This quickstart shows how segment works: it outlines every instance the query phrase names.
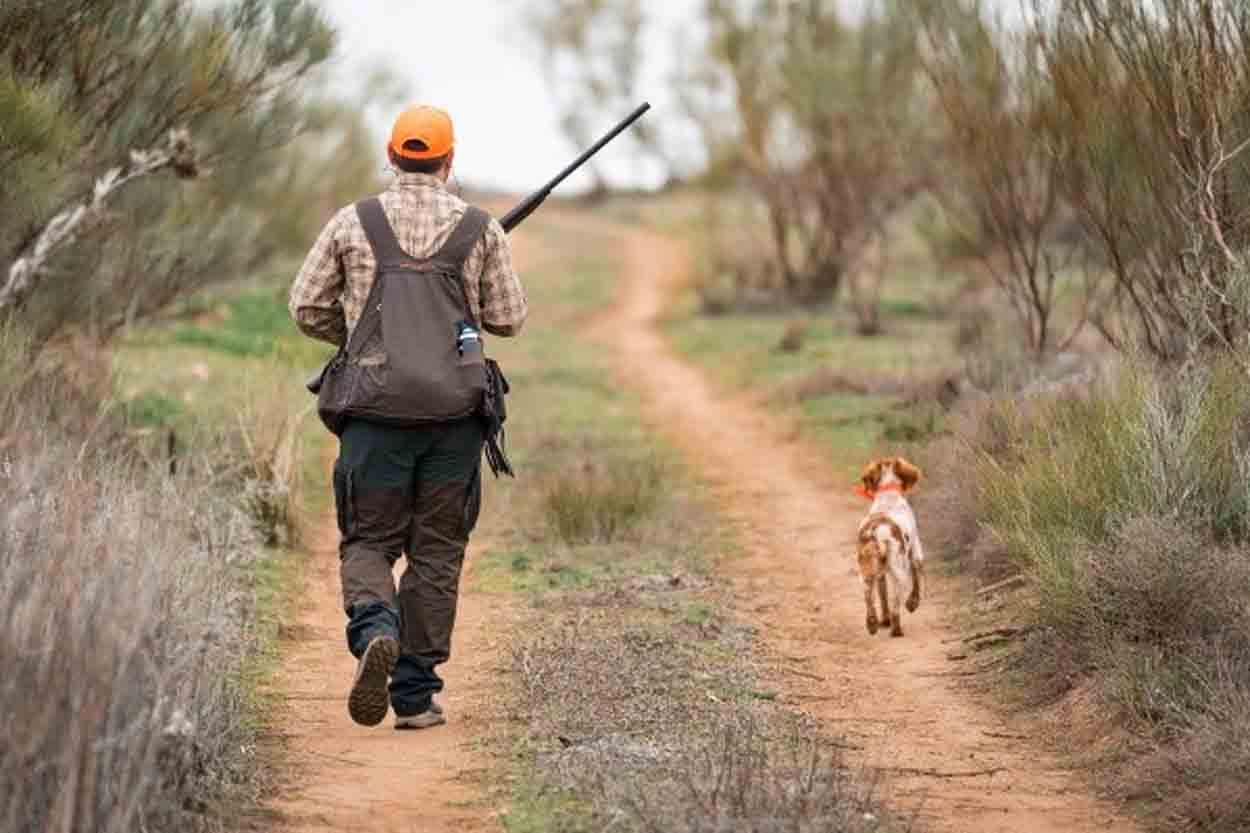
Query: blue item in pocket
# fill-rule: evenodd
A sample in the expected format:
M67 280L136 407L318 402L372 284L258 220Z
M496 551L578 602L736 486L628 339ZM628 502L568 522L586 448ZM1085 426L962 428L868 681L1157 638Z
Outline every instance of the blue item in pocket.
M481 341L479 333L471 324L461 321L458 327L457 344L458 354L463 355L467 352L481 352Z

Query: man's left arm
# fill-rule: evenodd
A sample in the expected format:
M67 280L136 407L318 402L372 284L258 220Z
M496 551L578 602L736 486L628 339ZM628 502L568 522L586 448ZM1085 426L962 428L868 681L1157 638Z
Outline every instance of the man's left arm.
M496 220L492 218L479 245L481 250L480 301L481 323L486 331L498 336L516 336L528 315L528 306L525 292L512 262L511 251L506 234Z
M289 310L299 329L310 337L341 346L345 342L347 327L341 300L345 283L336 237L340 222L340 215L336 215L324 228L306 258L292 286L289 301Z

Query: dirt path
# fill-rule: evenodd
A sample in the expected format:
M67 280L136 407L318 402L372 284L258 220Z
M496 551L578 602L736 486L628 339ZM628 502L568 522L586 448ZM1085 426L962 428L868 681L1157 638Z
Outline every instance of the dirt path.
M919 611L905 620L906 638L870 637L864 629L862 596L852 557L855 530L866 506L829 474L825 450L797 443L760 405L745 397L727 400L694 368L677 357L656 328L657 314L689 271L684 247L655 233L624 231L625 279L605 344L614 347L623 381L640 389L649 421L682 449L710 483L726 515L740 527L747 555L728 566L743 615L758 624L765 641L791 671L770 683L851 743L857 763L884 770L883 796L896 809L916 811L929 830L965 833L1074 833L1136 830L1109 806L1090 797L1088 788L1035 741L1021 738L1022 730L979 705L949 676L959 668L946 659L953 633L939 619L950 593L934 580Z
M346 695L356 663L346 650L338 574L337 533L332 517L325 525L311 551L298 625L288 630L278 682L285 700L281 725L292 773L284 793L273 805L286 822L284 829L297 833L363 831L371 833L471 833L500 830L494 811L480 803L487 760L474 743L496 720L497 699L491 696L495 668L500 662L501 641L508 628L493 626L500 621L499 599L480 593L462 591L451 660L443 669L447 695L442 698L449 724L420 732L396 732L391 726L392 717L376 728L356 726L347 716ZM470 549L465 585L472 587L473 548Z

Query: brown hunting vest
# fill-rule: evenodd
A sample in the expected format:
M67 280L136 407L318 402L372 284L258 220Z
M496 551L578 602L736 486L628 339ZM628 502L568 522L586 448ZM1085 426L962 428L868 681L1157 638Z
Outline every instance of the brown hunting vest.
M376 259L376 272L362 314L346 343L310 387L318 394L318 413L328 428L337 435L349 416L400 426L453 421L480 411L489 382L480 334L469 310L462 283L464 261L488 226L489 214L470 206L441 248L428 258L414 258L402 250L377 197L357 202L356 209Z

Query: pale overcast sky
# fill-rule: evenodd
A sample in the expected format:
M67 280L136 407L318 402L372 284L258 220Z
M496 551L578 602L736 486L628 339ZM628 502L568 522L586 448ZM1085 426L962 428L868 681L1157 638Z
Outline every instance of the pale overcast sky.
M371 66L386 65L410 87L414 101L443 107L451 113L457 133L456 171L463 180L523 192L536 188L567 164L578 151L563 138L544 83L540 54L518 20L527 0L451 0L447 3L405 2L398 0L323 0L323 6L340 31L340 56L333 71L336 85L355 90ZM643 0L652 23L646 35L647 59L639 91L654 106L647 119L671 118L675 102L669 88L674 67L675 39L683 29L688 31L703 0ZM611 145L602 152L604 169L615 183L651 184L658 173L635 159L627 147ZM379 166L393 114L378 112L372 118L379 136ZM567 180L570 193L589 184L585 176Z

